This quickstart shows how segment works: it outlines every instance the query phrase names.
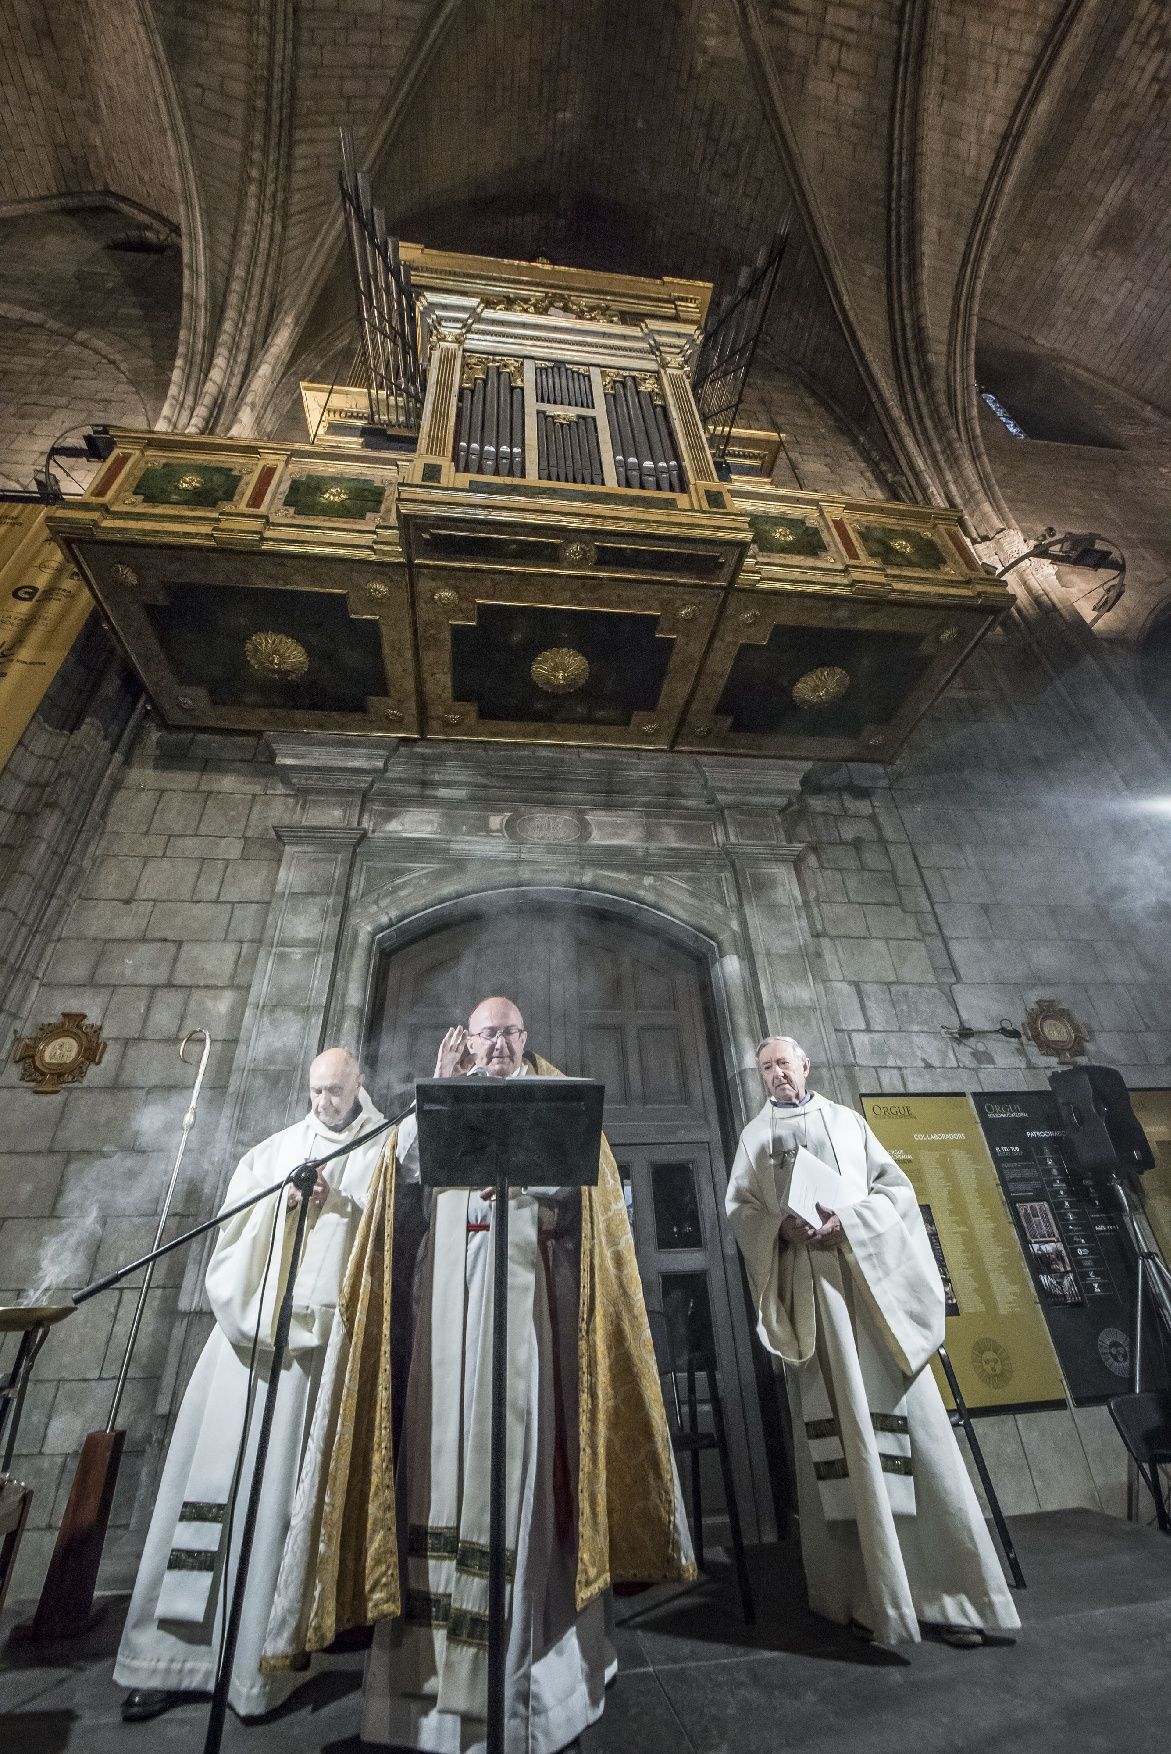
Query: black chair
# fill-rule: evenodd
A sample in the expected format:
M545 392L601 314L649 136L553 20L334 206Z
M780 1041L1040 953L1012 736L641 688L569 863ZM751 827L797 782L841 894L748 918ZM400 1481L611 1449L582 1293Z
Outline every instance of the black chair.
M1119 1433L1155 1503L1157 1524L1161 1531L1171 1534L1171 1516L1159 1472L1160 1466L1171 1465L1171 1395L1143 1392L1116 1396L1108 1402L1109 1411Z
M701 1472L701 1451L715 1449L718 1454L744 1624L755 1625L756 1616L732 1474L715 1358L708 1353L688 1349L682 1359L677 1358L668 1324L662 1311L650 1310L648 1316L660 1378L670 1380L670 1396L663 1396L674 1454L688 1457L692 1508L692 1531L697 1563L701 1570L705 1569ZM710 1433L699 1429L697 1379L700 1371L706 1374L713 1429ZM679 1395L678 1374L681 1369L686 1375L687 1417L685 1421Z

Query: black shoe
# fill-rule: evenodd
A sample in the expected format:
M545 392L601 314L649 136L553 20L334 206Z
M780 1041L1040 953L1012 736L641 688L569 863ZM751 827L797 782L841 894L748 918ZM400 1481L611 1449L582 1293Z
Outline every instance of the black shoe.
M981 1647L988 1641L982 1629L965 1625L942 1623L921 1623L925 1632L931 1637L954 1648L964 1649Z
M207 1694L196 1691L169 1689L134 1689L125 1696L121 1708L121 1717L124 1722L137 1722L150 1720L180 1705L208 1698Z

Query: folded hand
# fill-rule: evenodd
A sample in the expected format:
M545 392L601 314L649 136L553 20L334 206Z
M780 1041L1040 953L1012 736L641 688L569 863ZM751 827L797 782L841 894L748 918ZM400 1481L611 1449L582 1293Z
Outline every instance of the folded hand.
M845 1233L839 1217L818 1202L816 1209L824 1222L817 1230L811 1230L806 1240L811 1248L826 1249L840 1248L845 1241Z

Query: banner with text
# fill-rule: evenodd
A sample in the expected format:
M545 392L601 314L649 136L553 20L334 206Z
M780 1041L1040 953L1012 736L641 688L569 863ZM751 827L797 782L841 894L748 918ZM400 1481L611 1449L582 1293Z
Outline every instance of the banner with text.
M994 1161L1071 1396L1076 1405L1103 1400L1127 1390L1130 1376L1133 1274L1117 1216L1092 1178L1078 1171L1069 1156L1055 1098L1047 1091L980 1093L972 1099Z
M915 1187L947 1294L947 1347L964 1397L971 1408L1006 1408L1066 1401L1065 1389L1054 1349L1019 1250L994 1167L971 1103L965 1095L862 1097L866 1119ZM937 1363L935 1372L946 1401L951 1400Z
M45 509L37 504L0 504L0 769L7 762L94 606L84 583L45 530Z

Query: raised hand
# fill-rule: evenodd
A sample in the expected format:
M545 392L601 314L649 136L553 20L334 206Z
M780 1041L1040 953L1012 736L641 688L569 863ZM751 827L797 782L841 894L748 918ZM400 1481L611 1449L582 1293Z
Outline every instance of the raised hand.
M468 1045L468 1035L463 1025L456 1025L448 1029L439 1046L434 1075L438 1077L449 1077L455 1074L467 1051Z

